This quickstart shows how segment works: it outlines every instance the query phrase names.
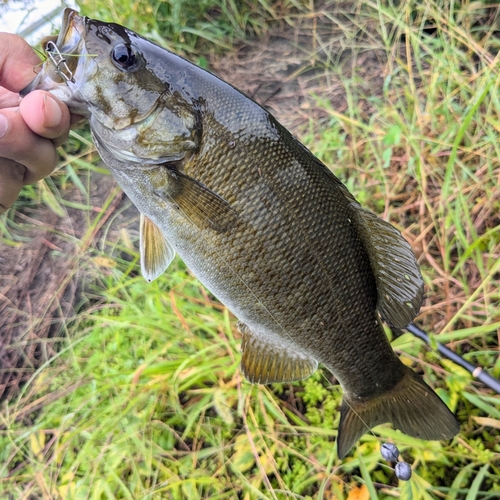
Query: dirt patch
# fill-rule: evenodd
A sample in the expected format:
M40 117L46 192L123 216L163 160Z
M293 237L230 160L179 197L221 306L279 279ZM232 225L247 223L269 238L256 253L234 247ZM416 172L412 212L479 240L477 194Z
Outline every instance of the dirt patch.
M367 98L359 100L360 112L368 116L372 110L368 98L374 95L381 95L386 61L386 53L372 44L367 50L368 41L363 39L371 32L376 33L373 21L367 18L363 25L363 35L359 37L360 25L355 26L350 19L355 16L352 4L338 4L334 22L328 12L319 10L315 15L305 16L295 21L294 26L284 25L257 41L241 44L231 53L222 58L211 56L210 69L263 106L270 112L286 127L293 132L299 130L311 121L324 120L330 117L323 107L318 106L317 99L325 99L335 111L343 113L348 107L344 81L356 75L358 82L358 94ZM326 66L339 68L339 72L333 72Z
M0 399L16 393L19 384L31 377L35 370L55 354L60 337L65 333L65 325L76 315L75 305L81 302L83 284L89 277L89 267L84 271L81 264L81 257L93 243L103 225L122 202L123 196L110 176L99 176L99 181L92 183L91 197L87 198L77 189L73 187L63 194L65 200L89 206L89 211L73 208L67 208L65 217L61 217L45 206L19 211L14 215L14 222L20 227L16 233L17 247L0 242L0 367ZM110 195L113 200L103 215L101 208Z

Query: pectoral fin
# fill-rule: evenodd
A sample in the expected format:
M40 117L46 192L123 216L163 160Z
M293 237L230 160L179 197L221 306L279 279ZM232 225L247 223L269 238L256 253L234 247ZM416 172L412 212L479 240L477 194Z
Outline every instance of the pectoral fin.
M241 369L246 378L252 383L266 384L275 383L290 382L303 379L308 377L316 371L318 365L317 361L294 351L289 348L262 338L252 332L244 325L240 323L239 327L243 335L241 350L242 350Z
M359 229L366 249L369 255L371 265L376 279L378 295L377 308L382 318L390 325L397 328L403 328L409 324L419 312L423 296L423 280L414 254L411 247L398 230L372 213L360 207L357 203L353 203L359 217Z
M144 277L149 283L162 274L168 267L172 261L175 255L175 251L168 242L159 228L147 217L141 213L140 220L140 244L141 270Z
M170 175L169 190L167 197L177 205L182 213L194 224L201 229L209 228L219 232L224 232L231 228L235 223L237 219L237 214L228 202L220 196L196 180L174 169L167 169Z

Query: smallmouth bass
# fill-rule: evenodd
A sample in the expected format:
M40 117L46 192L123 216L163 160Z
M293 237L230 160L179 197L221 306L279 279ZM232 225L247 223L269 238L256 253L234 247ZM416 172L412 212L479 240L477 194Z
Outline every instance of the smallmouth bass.
M141 267L145 279L152 280L165 271L177 252L201 282L238 317L242 338L242 373L253 383L289 382L309 377L322 362L335 376L344 390L337 444L340 459L369 428L388 421L407 434L425 439L449 439L460 430L456 419L432 389L394 354L378 317L397 329L407 326L419 311L423 295L423 281L411 247L394 227L360 206L342 183L262 107L217 77L123 27L79 16L75 11L66 8L60 35L44 40L48 58L37 77L23 93L44 88L64 101L73 113L87 116L98 152L118 182L141 213L140 235Z

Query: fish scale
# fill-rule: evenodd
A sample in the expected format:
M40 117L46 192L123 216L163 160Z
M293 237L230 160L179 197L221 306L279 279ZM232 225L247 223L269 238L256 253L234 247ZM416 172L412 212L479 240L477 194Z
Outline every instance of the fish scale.
M339 336L342 341L342 348L353 355L360 347L384 354L385 367L398 363L375 317L376 290L370 267L359 237L349 219L350 214L348 201L341 198L340 203L331 196L330 180L323 171L316 168L316 162L298 161L293 152L296 146L279 139L272 144L252 136L250 150L264 150L266 154L255 160L251 154L237 158L238 167L232 176L225 176L226 182L214 181L212 177L222 159L200 154L186 165L186 172L229 199L235 199L238 207L243 207L242 219L249 210L248 219L254 220L253 208L261 202L261 191L256 189L254 197L237 197L234 187L241 183L238 175L245 177L244 185L251 184L248 173L256 170L255 163L263 164L261 178L274 193L273 209L267 212L271 229L264 233L264 240L261 245L254 243L259 234L254 233L251 226L246 226L248 238L239 227L221 239L215 234L213 244L224 257L226 261L243 279L250 264L258 279L244 281L253 292L246 300L250 302L256 298L263 302L279 324L300 348L314 352L314 358L331 368L345 387L362 385L364 392L370 392L383 376L372 370L360 370L358 376L353 377L353 368L349 366L347 377L342 370L334 339ZM302 301L291 302L283 298L284 291L290 292L309 282L309 294L302 294ZM247 315L245 320L249 328L258 331L263 329L260 311L256 318ZM371 339L369 347L358 340L358 335ZM252 243L253 259L249 262L247 248ZM267 277L274 271L275 277L271 288ZM274 327L275 334L287 338L279 328ZM337 321L332 321L332 311L337 311ZM354 329L358 329L357 335L345 335ZM320 322L329 325L328 329L319 327ZM269 126L278 129L279 125L271 122ZM295 180L305 178L309 181L300 183ZM233 286L238 288L241 284L236 281ZM205 124L211 129L209 118ZM281 169L272 169L277 163ZM302 328L307 320L308 329ZM261 227L264 221L259 217Z
M121 26L81 17L74 10L66 9L59 38L51 38L51 49L64 53L72 78L61 78L61 70L49 59L25 93L41 87L62 99L72 111L87 116L98 153L141 214L141 270L150 282L165 270L177 252L200 281L238 317L242 340L241 370L250 381L258 383L289 382L310 376L321 362L334 374L344 391L337 442L339 457L344 457L363 433L384 421L410 435L427 439L450 439L460 430L453 415L430 387L395 355L382 328L381 319L400 329L409 324L419 311L423 295L423 280L410 246L393 226L361 207L340 181L263 108L222 80Z

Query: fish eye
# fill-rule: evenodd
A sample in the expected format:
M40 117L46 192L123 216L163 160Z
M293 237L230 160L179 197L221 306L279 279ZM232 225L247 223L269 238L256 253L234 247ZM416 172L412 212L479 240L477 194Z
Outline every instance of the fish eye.
M136 61L136 55L134 51L130 45L126 44L118 44L113 48L112 55L112 59L115 65L120 69L129 70L135 65Z

